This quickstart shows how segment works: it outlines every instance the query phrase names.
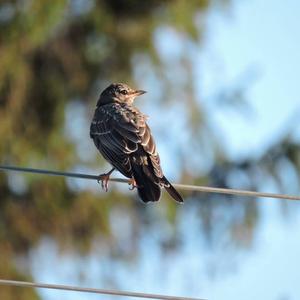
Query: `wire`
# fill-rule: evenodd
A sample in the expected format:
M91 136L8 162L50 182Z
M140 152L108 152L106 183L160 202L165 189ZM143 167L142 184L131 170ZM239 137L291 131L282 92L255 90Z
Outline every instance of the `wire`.
M51 289L68 291L81 292L100 294L129 297L142 298L152 299L169 300L204 300L199 298L182 297L165 295L134 292L126 291L112 290L92 288L64 285L51 284L20 281L0 279L0 285L12 286L21 287L27 287L36 288Z
M252 197L256 197L273 198L289 200L300 200L300 196L273 193L259 192L243 190L235 189L229 189L212 187L181 184L173 184L173 186L181 190L192 191L204 192L209 193L215 193L236 195L243 196ZM0 165L0 170L23 172L42 174L49 175L69 177L86 179L97 180L99 179L99 176L79 173L64 172L47 170L43 169L28 168L12 166L8 166ZM129 180L120 178L110 178L109 180L114 182L129 183Z

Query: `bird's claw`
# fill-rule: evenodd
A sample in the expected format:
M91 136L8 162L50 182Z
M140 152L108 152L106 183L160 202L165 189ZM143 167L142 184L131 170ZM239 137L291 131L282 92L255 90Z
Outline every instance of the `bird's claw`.
M101 186L103 190L105 190L106 193L108 190L108 180L109 182L110 175L106 174L101 174L97 180L98 184L99 183L101 182Z
M115 169L116 168L112 168L108 173L100 174L98 177L97 181L99 184L101 180L101 184L103 190L104 189L107 193L108 189L108 182L110 178L110 176Z
M132 179L134 178L130 179L128 184L130 185L129 190L134 190L135 188L139 188L138 187L134 179Z

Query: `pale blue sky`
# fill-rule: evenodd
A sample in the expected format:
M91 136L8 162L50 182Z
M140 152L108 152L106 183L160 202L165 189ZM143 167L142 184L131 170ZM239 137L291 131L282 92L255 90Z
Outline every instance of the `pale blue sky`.
M299 94L300 84L300 20L299 16L300 8L300 1L286 1L256 0L252 1L236 1L227 18L215 12L210 21L207 46L203 60L207 57L209 61L205 62L204 76L213 77L210 73L216 71L210 66L218 64L218 80L208 82L204 93L208 93L215 88L214 83L218 84L221 80L223 86L229 85L249 67L257 69L257 77L247 93L247 98L254 110L255 116L250 115L248 119L234 113L218 111L214 113L215 117L221 124L221 128L228 144L228 151L233 158L239 155L249 155L265 150L266 145L273 141L279 135L284 133L286 125L292 116L295 116L296 112L300 113L300 98Z

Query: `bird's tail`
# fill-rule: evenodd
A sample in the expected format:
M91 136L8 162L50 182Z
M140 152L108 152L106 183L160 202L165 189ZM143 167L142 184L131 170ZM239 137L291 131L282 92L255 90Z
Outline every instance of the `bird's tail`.
M172 185L164 175L161 181L162 184L171 197L176 201L182 203L184 202L182 197L178 192Z
M134 178L136 182L139 196L143 202L152 202L157 201L160 199L161 193L161 189L159 185L151 180L149 176L145 174L145 169L144 171L145 166L143 166L136 164L132 164Z

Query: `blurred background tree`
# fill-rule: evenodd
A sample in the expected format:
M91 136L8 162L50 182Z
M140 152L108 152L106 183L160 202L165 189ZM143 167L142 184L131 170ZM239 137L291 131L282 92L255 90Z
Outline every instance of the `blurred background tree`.
M227 187L260 189L262 177L275 181L283 192L289 192L281 171L287 168L299 184L300 155L298 150L299 144L289 132L258 157L236 160L229 157L224 150L224 145L218 134L218 129L207 115L197 91L193 70L194 54L201 47L206 31L206 15L213 5L225 10L230 8L230 1L191 0L187 1L156 0L142 1L135 0L69 1L15 1L1 1L0 11L0 163L5 164L62 170L84 170L99 173L102 160L94 148L88 134L88 126L99 92L111 82L126 82L134 86L149 90L149 99L139 103L146 111L151 110L152 124L157 135L159 147L164 152L169 149L166 165L172 178L182 182ZM20 269L16 259L27 255L44 237L51 237L63 250L74 249L83 255L89 252L96 238L100 246L110 245L109 257L132 259L139 251L136 246L144 233L154 226L153 222L165 220L164 227L173 229L160 238L161 247L167 251L181 244L178 229L181 211L172 201L164 201L159 204L161 211L156 207L146 207L137 200L135 193L129 193L121 187L117 189L112 188L108 194L98 192L87 183L51 177L0 172L0 278L28 279L31 275L30 267ZM255 201L214 195L184 194L187 201L199 218L199 230L206 238L208 244L218 241L225 232L230 232L230 240L234 245L246 247L251 243L260 212ZM250 110L243 96L249 80L244 85L238 81L227 91L218 91L211 101L218 105L223 105L241 112ZM130 229L126 248L120 233L115 231L114 219L129 217ZM19 289L1 288L0 299L18 299ZM22 299L35 299L39 296L30 291L22 294ZM169 41L169 48L161 44L161 40ZM171 122L173 127L162 126Z

